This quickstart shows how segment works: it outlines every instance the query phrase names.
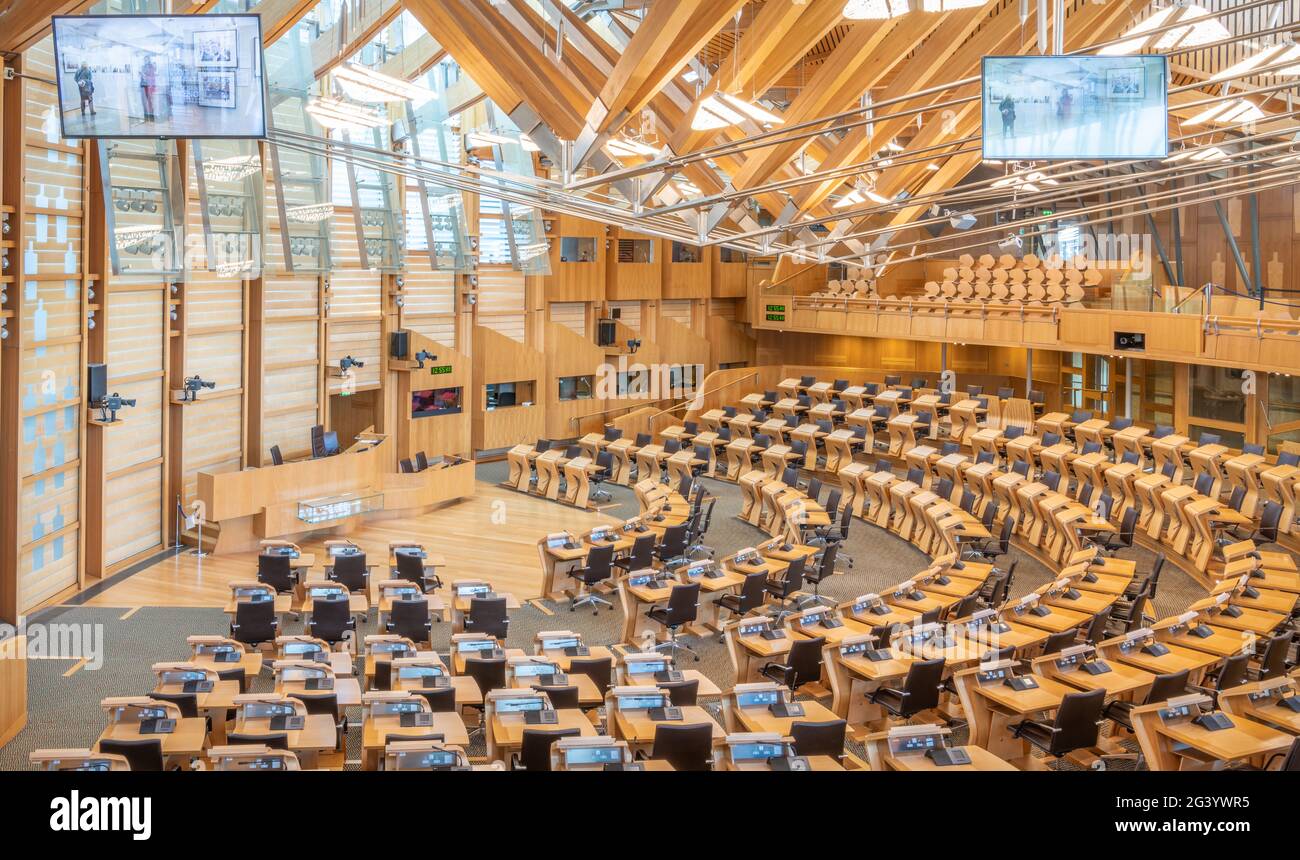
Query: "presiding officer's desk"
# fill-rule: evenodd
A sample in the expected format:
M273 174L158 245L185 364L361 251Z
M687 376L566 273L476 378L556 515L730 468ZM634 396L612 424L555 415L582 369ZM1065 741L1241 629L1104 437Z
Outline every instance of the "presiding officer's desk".
M398 473L394 468L393 442L381 434L362 432L353 446L338 455L234 471L198 473L198 495L208 520L221 524L214 552L218 554L254 550L263 539L289 539L320 530L352 526L364 520L370 511L380 516L401 512L417 515L443 502L474 495L474 462L439 463L417 473ZM301 503L316 503L306 520L302 518Z

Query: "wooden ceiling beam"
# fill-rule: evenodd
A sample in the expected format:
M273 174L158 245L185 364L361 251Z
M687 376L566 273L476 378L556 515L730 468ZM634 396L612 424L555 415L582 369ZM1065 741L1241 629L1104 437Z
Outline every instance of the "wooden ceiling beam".
M711 0L711 2L694 4L690 14L684 14L680 3L656 3L648 10L586 116L587 126L599 136L623 124L627 117L647 105L689 59L696 55L712 36L744 6L746 0Z
M896 65L940 23L941 16L915 14L880 22L858 22L836 48L830 60L819 68L785 113L784 118L790 124L815 120L819 117L854 106L862 96ZM799 140L754 150L746 159L740 171L732 180L736 188L743 188L760 184L779 171L807 144Z

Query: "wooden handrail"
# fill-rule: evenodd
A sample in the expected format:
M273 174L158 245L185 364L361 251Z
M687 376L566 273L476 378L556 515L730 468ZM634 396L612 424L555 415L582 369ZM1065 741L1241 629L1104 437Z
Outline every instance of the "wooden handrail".
M673 412L683 407L688 405L696 400L730 387L740 382L757 377L757 371L753 371L743 376L738 378L709 391L703 392L679 403L653 414L648 417L650 421L661 415Z
M724 389L744 380L757 376L757 371L753 371L744 376L711 390L691 397L679 403L655 413L648 417L652 419L675 410L694 401L699 397L703 397ZM646 406L645 402L632 405L622 406L569 418L572 424L588 418L605 415L624 410L632 410Z

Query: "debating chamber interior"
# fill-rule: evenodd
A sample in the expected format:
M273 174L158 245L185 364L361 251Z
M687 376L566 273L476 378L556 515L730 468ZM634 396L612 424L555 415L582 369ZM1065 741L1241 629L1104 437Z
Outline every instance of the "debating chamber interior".
M192 786L178 771L1103 771L1138 784L1152 771L1300 771L1300 518L1300 152L1299 0L0 0L0 769L33 771L164 771Z

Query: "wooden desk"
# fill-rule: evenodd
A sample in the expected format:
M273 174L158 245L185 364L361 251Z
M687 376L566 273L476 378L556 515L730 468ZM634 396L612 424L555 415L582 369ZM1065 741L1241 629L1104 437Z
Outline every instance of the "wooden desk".
M539 731L569 730L577 730L581 737L595 737L597 732L590 719L579 709L557 709L557 722L549 725L527 725L524 713L493 713L489 730L491 734L491 749L489 756L492 760L508 762L510 755L521 748L525 731L531 729ZM582 678L590 682L586 676L576 676ZM572 683L576 678L570 677Z
M682 720L662 723L650 719L645 710L629 711L613 709L613 718L610 725L610 734L619 739L625 740L631 748L648 751L652 747L657 726L662 725L682 726L700 724L711 725L714 742L719 742L725 738L725 731L704 708L697 706L682 706Z
M287 745L298 757L303 769L316 769L320 752L336 749L337 733L334 717L327 714L305 715L304 728L296 730L275 730L270 727L270 717L250 720L239 718L232 729L234 733L242 734L254 737L263 737L281 734L287 735Z
M386 715L378 717L367 717L363 723L362 766L364 770L376 770L383 753L387 737L391 735L414 736L442 734L446 745L468 747L469 743L468 733L460 715L454 712L435 712L432 725L420 727L401 727L399 715ZM333 728L331 724L331 748L333 745ZM308 716L309 722L314 717Z
M1050 678L1037 677L1038 688L1026 690L1014 690L1001 682L980 685L975 677L979 670L973 669L959 674L955 678L961 700L971 724L971 742L1022 770L1035 768L1036 763L1027 741L1013 736L1012 726L1022 720L1049 713L1059 707L1064 697L1075 690Z
M738 730L749 732L777 733L783 736L789 736L792 724L800 722L820 722L837 720L838 716L831 710L813 700L807 700L797 703L802 706L805 712L803 716L795 717L777 717L766 707L729 708L729 712L737 720Z

